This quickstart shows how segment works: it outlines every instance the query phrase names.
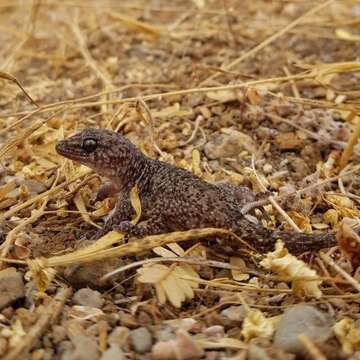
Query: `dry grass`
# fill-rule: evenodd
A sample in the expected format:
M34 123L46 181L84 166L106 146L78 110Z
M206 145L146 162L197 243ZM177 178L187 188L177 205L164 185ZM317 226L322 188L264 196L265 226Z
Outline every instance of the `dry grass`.
M0 191L0 219L3 224L4 242L0 245L2 268L12 263L22 269L30 268L34 283L44 292L52 281L60 281L53 270L65 266L122 256L126 262L119 270L133 277L135 257L142 257L135 265L163 272L158 278L143 281L156 287L157 298L168 312L159 321L184 317L208 318L208 324L213 325L210 315L234 303L263 309L267 317L281 314L285 307L303 301L283 285L294 280L282 274L269 276L259 264L262 256L233 237L213 244L208 236L216 234L221 238L230 233L216 229L206 229L160 236L121 245L122 235L111 233L90 247L78 249L84 237L96 229L115 203L110 199L95 203L94 196L101 180L87 169L67 162L54 152L57 141L85 127L111 128L127 135L148 155L187 168L208 181L223 180L273 192L267 199L272 206L266 205L267 218L259 216L264 225L271 227L291 227L299 231L337 229L344 217L359 217L360 186L359 176L360 92L358 87L360 70L358 2L330 0L315 4L309 1L175 1L171 2L125 1L88 2L82 1L4 1L0 2L0 123L0 157L2 161ZM303 258L322 281L323 296L319 300L305 299L310 303L325 304L335 321L341 320L343 312L355 318L359 311L359 272L337 248L321 254L305 254ZM259 146L256 155L245 151L232 158L212 160L206 157L203 145L230 128L249 134ZM143 291L142 282L125 281L124 295L130 299L127 310L135 304L146 303L156 312L161 306ZM35 324L25 343L29 349L33 347L37 336L49 330L49 317L40 328ZM321 349L305 336L301 340L313 358L326 358ZM244 269L231 265L227 246L232 246L236 256L246 253ZM174 299L167 287L171 278L183 283L185 293ZM249 275L250 281L235 281L230 270L237 270ZM247 346L241 342L222 346L245 354ZM278 305L269 306L270 296L284 296ZM187 298L187 309L176 309L167 304L182 305ZM153 259L152 249L161 247L161 254ZM290 137L285 145L280 141L283 133ZM191 248L182 245L183 240L191 241ZM117 291L115 287L109 294L109 302ZM240 292L242 300L231 297ZM208 278L201 278L202 271L207 272ZM271 171L265 171L265 165L271 165ZM62 296L62 307L68 294ZM203 348L211 347L205 340ZM103 338L101 348L107 348ZM7 356L14 359L11 350Z

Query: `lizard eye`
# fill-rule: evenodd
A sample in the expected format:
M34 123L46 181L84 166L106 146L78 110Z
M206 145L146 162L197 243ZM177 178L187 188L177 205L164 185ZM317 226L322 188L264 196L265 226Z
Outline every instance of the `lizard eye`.
M82 146L85 151L89 153L94 152L97 147L97 141L95 139L89 138L84 140Z

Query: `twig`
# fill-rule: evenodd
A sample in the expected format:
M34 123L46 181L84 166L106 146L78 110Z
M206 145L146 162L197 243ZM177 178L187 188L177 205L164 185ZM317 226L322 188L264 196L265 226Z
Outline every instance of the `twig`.
M128 270L137 267L150 263L167 262L176 262L192 264L199 265L203 265L225 269L238 270L243 270L238 267L231 265L227 263L199 258L191 257L179 257L176 256L172 257L159 257L148 259L138 261L121 267L103 276L101 280L105 280L114 275Z
M353 150L360 136L360 118L358 118L356 122L357 123L353 125L353 131L349 140L348 141L346 146L341 156L340 161L340 169L343 169L347 164L353 152ZM348 117L354 117L356 116L356 112L354 111L350 113Z
M291 29L296 26L309 16L314 14L324 8L330 5L334 0L328 0L316 6L308 11L274 34L256 46L255 47L227 65L222 68L225 70L229 70L236 66L244 60L254 55L261 50L279 38ZM200 84L202 85L218 77L220 74L214 74Z
M96 75L104 84L106 88L111 89L113 88L112 83L109 76L101 69L99 67L95 60L94 60L87 47L86 41L79 27L78 20L77 18L76 21L71 22L71 28L79 45L79 50L89 67L93 70Z
M32 98L25 90L17 79L11 75L4 72L0 71L0 78L2 78L13 82L21 89L24 94L30 101L32 103L37 107L40 108L40 107Z
M187 145L193 141L199 129L200 124L203 119L204 119L202 115L198 115L195 121L195 126L193 131L190 137L186 141L179 145L179 147L182 147Z
M43 309L41 314L35 324L28 330L26 335L23 340L6 355L2 360L15 360L23 358L38 342L41 337L49 326L55 323L58 317L62 311L64 307L66 300L71 296L72 292L70 288L60 288L50 304Z
M4 213L0 216L0 222L3 221L12 216L21 210L25 209L26 208L36 202L50 195L51 194L53 194L67 186L69 184L82 178L87 175L92 171L88 170L81 173L79 174L70 180L62 183L42 193L37 195L22 203L10 209Z
M298 337L299 340L304 346L308 352L312 359L317 360L325 360L327 359L315 345L311 340L310 338L303 334L300 334Z
M333 261L329 256L324 253L320 253L320 256L323 260L326 263L330 266L341 275L342 275L344 279L346 279L359 293L360 291L360 283L354 278L350 275Z
M268 198L269 201L274 207L283 217L288 223L295 231L300 233L301 231L294 221L290 218L288 214L283 210L272 195L271 194ZM255 166L255 156L252 156L251 167L259 185L265 193L267 191L266 187L265 187L257 173Z
M4 258L6 257L11 246L14 242L15 241L15 237L19 232L20 231L28 225L33 223L39 219L43 214L49 198L49 196L45 197L42 204L39 209L35 210L31 216L27 219L23 221L17 226L13 229L7 234L6 239L1 245L0 247L1 251L0 255L3 259ZM52 185L51 190L55 187L57 183L59 178L60 172L58 171L55 179ZM0 269L3 265L0 261Z
M137 102L136 103L136 109L138 113L142 118L147 125L148 125L150 134L150 139L153 145L153 146L160 156L164 156L164 152L161 150L157 144L156 139L155 129L154 125L154 121L150 110L143 98L139 97Z

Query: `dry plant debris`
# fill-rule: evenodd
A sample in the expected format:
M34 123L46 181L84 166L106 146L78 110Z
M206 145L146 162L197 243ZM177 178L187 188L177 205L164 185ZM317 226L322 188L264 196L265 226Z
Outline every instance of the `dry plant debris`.
M255 359L262 358L357 359L360 353L360 334L360 238L354 228L358 223L360 195L359 159L360 109L360 6L355 0L299 1L232 0L116 1L5 1L0 2L0 156L0 359L16 359L20 356L35 359ZM243 215L266 226L305 232L336 230L339 247L295 257L278 242L276 250L262 256L228 231L219 229L201 229L147 237L124 243L124 235L112 231L94 243L87 240L102 226L104 217L114 208L116 198L97 193L104 180L86 168L61 157L53 150L58 141L85 127L102 127L119 131L138 145L147 155L182 167L211 182L230 182L262 193L258 201L244 205ZM131 198L138 222L141 212L141 201L134 187Z

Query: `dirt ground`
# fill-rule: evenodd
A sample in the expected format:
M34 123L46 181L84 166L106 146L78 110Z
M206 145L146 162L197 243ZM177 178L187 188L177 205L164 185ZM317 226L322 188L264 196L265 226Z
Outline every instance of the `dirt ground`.
M0 257L0 359L160 359L319 359L360 359L360 244L360 239L353 229L359 217L360 185L359 171L360 97L360 3L351 0L315 2L304 0L179 0L92 1L0 0L0 212L1 236ZM200 230L156 236L147 241L134 240L122 245L123 234L112 232L96 243L88 241L117 202L115 197L96 202L97 190L106 179L56 153L55 146L60 140L88 127L108 128L124 134L148 156L187 169L207 181L246 186L260 195L260 201L244 205L244 216L267 227L310 233L335 231L339 245L294 256L278 243L275 250L265 255L252 250L234 238ZM102 277L117 269L116 275Z

